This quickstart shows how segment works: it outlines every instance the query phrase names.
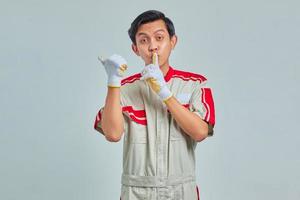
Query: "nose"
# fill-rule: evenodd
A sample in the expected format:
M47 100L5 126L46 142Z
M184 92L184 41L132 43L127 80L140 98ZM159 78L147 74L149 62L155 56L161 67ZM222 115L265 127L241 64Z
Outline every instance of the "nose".
M158 45L155 41L151 41L150 45L149 46L149 50L151 53L159 51L158 50Z

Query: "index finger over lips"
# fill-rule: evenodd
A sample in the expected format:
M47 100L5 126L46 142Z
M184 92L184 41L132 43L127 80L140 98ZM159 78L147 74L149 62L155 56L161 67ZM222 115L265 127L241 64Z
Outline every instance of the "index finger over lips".
M157 65L158 67L159 63L158 61L158 57L157 53L153 53L152 58L152 64Z

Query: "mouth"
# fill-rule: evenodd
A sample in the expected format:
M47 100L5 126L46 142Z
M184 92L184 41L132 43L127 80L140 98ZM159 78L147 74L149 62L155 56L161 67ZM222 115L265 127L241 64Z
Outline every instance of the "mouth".
M147 60L149 61L147 62L148 64L153 63L153 54L149 54ZM156 53L157 54L158 62L160 59L160 55Z

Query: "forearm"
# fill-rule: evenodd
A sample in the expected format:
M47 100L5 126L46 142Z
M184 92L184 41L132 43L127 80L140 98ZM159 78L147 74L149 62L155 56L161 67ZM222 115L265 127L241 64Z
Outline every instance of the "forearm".
M120 104L120 88L116 88L108 87L107 95L105 104L102 116L101 126L105 135L106 139L110 141L115 142L119 141L123 133L124 129L124 119L122 113L122 108Z
M204 139L208 136L208 124L204 121L196 114L190 111L180 104L175 97L170 97L165 103L168 108L168 109L175 120L178 124L184 131L186 133L192 138L197 141L200 141Z

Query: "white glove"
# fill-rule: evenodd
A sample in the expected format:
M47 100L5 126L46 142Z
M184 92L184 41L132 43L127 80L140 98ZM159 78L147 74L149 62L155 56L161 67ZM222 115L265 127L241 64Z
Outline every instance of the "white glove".
M125 72L127 69L127 64L126 60L122 57L118 55L115 54L106 59L99 57L98 58L104 66L107 74L108 76L108 81L107 83L108 87L121 87L121 82L123 75L124 77Z
M172 94L168 87L166 83L162 72L160 69L158 62L158 57L156 53L154 53L152 57L152 64L147 65L143 70L141 80L146 80L155 93L159 94L158 95L164 102L169 99L172 95Z

